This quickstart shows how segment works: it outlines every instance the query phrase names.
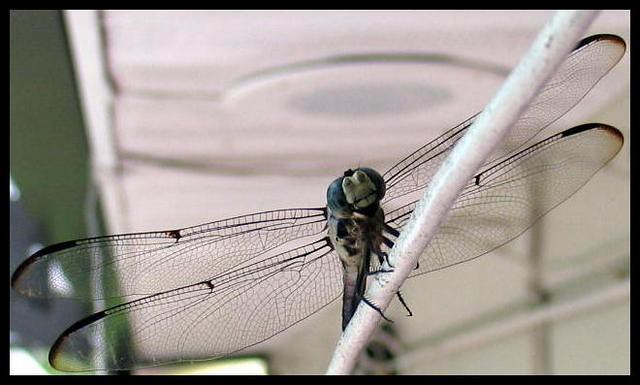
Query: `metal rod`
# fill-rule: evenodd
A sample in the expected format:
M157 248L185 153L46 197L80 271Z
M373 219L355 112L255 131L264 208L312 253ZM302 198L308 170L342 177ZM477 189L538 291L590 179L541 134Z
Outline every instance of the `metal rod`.
M487 106L444 162L416 207L405 229L398 239L389 256L395 268L392 273L376 275L367 292L367 297L384 311L404 281L409 275L440 224L464 187L482 165L549 78L563 61L596 16L597 11L559 11L543 28L527 54L509 76L497 94ZM347 374L352 371L360 352L365 346L380 320L380 316L376 311L361 303L339 341L327 371L328 374Z
M544 228L539 224L530 230L528 265L529 275L528 290L538 305L544 305L549 303L551 299L551 294L544 284L543 263L542 246L545 240L545 235ZM535 374L548 374L552 372L552 357L553 351L551 341L551 325L548 323L541 323L532 329L532 372ZM529 187L533 201L532 211L538 210L546 192L543 190L533 192L534 188L531 184Z

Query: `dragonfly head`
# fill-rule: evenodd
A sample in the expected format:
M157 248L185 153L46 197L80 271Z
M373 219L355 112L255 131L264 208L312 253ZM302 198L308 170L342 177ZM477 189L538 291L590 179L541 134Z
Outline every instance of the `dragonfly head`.
M367 211L368 209L377 208L380 201L384 196L386 191L384 180L378 172L370 168L362 167L354 170L348 169L342 177L338 178L332 182L327 191L327 203L329 207L333 212L345 214L349 214L355 211L358 212Z

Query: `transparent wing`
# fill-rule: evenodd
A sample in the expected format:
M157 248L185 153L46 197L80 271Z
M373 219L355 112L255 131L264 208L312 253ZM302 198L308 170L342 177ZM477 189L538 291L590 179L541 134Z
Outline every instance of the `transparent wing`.
M595 35L582 40L567 58L520 118L511 129L510 133L490 160L502 157L517 149L550 124L557 120L577 104L589 91L623 56L626 48L624 41L619 37L612 35ZM408 156L390 169L383 175L387 188L384 202L388 203L404 195L421 192L431 179L456 142L465 134L468 128L475 120L476 115L448 131ZM413 200L420 198L416 196Z
M146 296L208 280L245 263L260 263L265 252L289 241L321 233L326 225L325 209L321 208L306 209L289 209L261 212L176 230L116 235L64 242L47 247L37 252L19 266L12 278L12 287L25 295L35 297L67 297L89 299L129 300L138 296ZM95 286L92 281L101 283Z
M623 143L622 134L613 127L601 124L585 124L556 134L511 156L498 159L483 168L468 184L450 210L447 217L421 257L418 268L413 272L413 276L440 269L470 260L491 251L517 237L530 227L542 216L567 199L579 189L602 167L617 154ZM415 201L389 212L386 216L387 224L399 231L405 226L417 202Z
M341 265L325 238L307 245L282 252L270 251L262 255L259 262L247 261L210 276L207 280L155 294L113 307L79 321L62 334L51 349L49 360L55 368L67 371L102 369L125 369L181 361L208 359L227 355L265 340L309 316L339 297L342 289Z

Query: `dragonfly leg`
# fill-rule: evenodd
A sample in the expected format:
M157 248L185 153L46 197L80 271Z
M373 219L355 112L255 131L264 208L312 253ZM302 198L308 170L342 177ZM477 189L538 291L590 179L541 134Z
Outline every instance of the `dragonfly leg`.
M404 307L408 312L407 316L413 316L413 314L409 307L407 305L400 292L399 290L396 294L397 294L398 298Z
M383 243L390 249L394 246L394 242L387 238L383 236Z
M374 304L366 298L364 296L360 298L363 300L362 301L375 310L380 314L382 318L388 322L393 323L393 320L390 319L385 316L381 309Z
M361 298L363 302L364 302L369 306L375 310L380 314L382 318L391 323L394 321L390 319L385 316L381 309L374 304L365 297L363 295ZM406 303L399 290L396 294L401 303L408 313L409 314L406 315L410 317L414 315Z
M379 262L381 266L386 261L387 265L391 267L392 268L394 267L390 262L388 258L388 253L384 252L378 247L373 250L374 254L378 256ZM390 240L385 237L383 237L383 243L390 249L392 248L394 243Z
M390 269L385 269L381 268L381 269L368 272L367 275L371 276L376 275L382 273L389 273L394 271L394 267L393 269L392 265ZM419 261L414 269L415 270L419 269Z
M389 225L385 224L385 228L388 232L397 237L399 234L399 232L391 227ZM387 238L383 236L383 242L389 249L393 248L394 244L394 242ZM380 258L380 254L383 254L384 258L389 266L393 267L390 263L388 259L388 255L387 253L380 252L375 254L378 255L380 259L380 263L382 264L382 258ZM418 261L414 270L418 270L420 266L419 263Z
M383 269L381 269L377 270L371 271L366 274L369 276L371 276L383 273L389 273L395 271L392 269L387 270Z
M378 249L379 250L374 250L373 253L374 254L378 257L381 268L380 269L368 272L367 275L376 275L382 273L388 273L393 271L393 266L391 266L388 262L388 257L387 253L383 252L382 251ZM387 265L391 267L390 269L386 269L383 267L385 261L387 261Z
M388 258L388 254L379 250L378 251L374 251L374 253L378 256L381 266L383 263L383 261L386 261L389 266L393 268L394 266L390 263ZM385 237L381 237L383 238L383 242L389 249L393 248L394 244L394 242ZM419 262L417 262L416 267L413 269L416 270L420 268ZM384 225L387 226L389 225Z
M388 259L388 254L385 252L384 252L378 248L374 248L372 251L372 253L376 255L378 258L380 265L383 265L385 261L386 261L389 266L392 267Z
M386 223L382 226L384 226L384 230L390 234L395 237L398 237L400 234L400 232Z

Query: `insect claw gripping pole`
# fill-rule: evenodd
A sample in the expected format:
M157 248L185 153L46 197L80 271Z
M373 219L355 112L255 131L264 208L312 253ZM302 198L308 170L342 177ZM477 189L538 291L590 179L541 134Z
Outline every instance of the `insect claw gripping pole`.
M388 322L393 323L394 321L386 317L381 309L366 298L365 297L361 297L361 299L362 301L373 309L380 314L381 317Z
M398 298L403 306L407 311L408 312L407 316L413 316L412 312L406 303L399 290L396 293ZM381 269L369 272L368 275L371 276L380 274L385 273L390 273L394 271L393 268L387 270ZM362 299L362 300L377 311L380 312L380 309L376 306L371 303L367 299L363 298ZM388 320L384 315L383 316L384 319ZM417 267L416 265L416 270L419 266L419 263Z

